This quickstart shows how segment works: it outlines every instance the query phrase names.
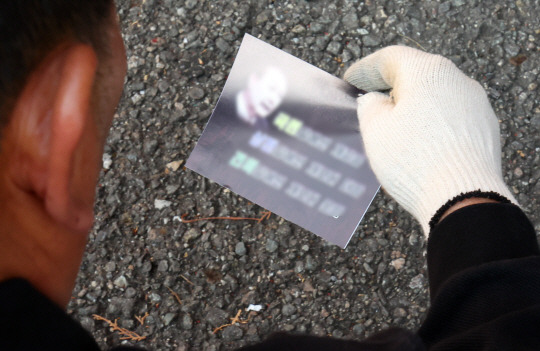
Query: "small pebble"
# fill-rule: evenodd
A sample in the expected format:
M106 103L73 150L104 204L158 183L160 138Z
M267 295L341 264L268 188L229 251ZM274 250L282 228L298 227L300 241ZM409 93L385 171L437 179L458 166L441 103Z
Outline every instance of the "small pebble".
M282 314L285 316L290 316L296 312L296 307L290 304L287 304L282 307Z
M193 326L193 321L191 316L187 313L186 313L182 316L181 321L181 327L185 330L191 330Z
M404 266L405 262L405 259L401 258L397 259L396 259L392 261L391 261L390 265L394 267L396 270L400 270Z
M119 288L123 289L127 287L128 284L125 276L123 275L120 276L114 280L114 285Z
M241 339L243 335L243 333L242 329L237 326L233 325L233 326L226 327L222 332L222 335L225 340L232 341Z
M278 243L275 241L271 239L268 239L266 245L266 250L271 253L275 252L278 248Z
M245 255L247 251L246 250L245 244L242 242L238 242L236 245L235 249L235 253L240 256L244 256Z
M164 317L163 315L162 320L165 326L168 326L176 316L176 314L174 313L167 313Z
M202 88L195 86L196 87L192 87L188 92L188 94L192 99L197 100L204 98L205 94L204 90Z
M183 241L188 242L192 241L196 239L201 236L201 232L199 228L195 227L193 227L186 231L183 237L182 236Z
M425 280L423 273L418 275L412 278L409 284L409 288L414 289L418 289L422 288Z
M154 207L159 210L160 210L167 207L171 206L172 202L170 201L158 199L157 198L154 202Z

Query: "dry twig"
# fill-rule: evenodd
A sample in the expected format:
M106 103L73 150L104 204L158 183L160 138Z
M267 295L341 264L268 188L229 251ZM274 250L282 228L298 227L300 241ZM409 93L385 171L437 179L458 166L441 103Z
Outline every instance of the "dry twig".
M142 316L135 316L135 319L142 325L144 325L145 321L145 320L149 315L149 313L147 312Z
M419 42L405 35L398 33L397 34L405 39L410 41L414 43L420 48L424 51L426 51L427 52L428 50L422 46Z
M167 288L175 298L178 302L180 304L182 304L181 298L179 296L176 292L169 287L167 287Z
M251 315L249 316L247 320L242 320L239 318L241 314L242 310L240 308L237 313L235 317L231 318L231 323L225 324L215 329L213 332L215 334L219 331L229 326L231 326L237 323L242 324L246 324L250 321L251 317Z
M180 278L181 277L187 282L192 285L196 285L194 283L189 280L189 279L184 276L185 275L180 274Z
M269 218L272 212L268 211L264 211L261 217L257 218L245 217L206 217L202 218L186 219L187 214L185 214L181 215L181 222L186 223L191 223L199 221L208 220L251 220L256 221L260 223L264 220Z
M96 320L98 320L106 322L112 330L118 332L122 337L119 339L124 340L141 341L147 338L145 337L147 336L141 336L138 334L121 327L119 327L117 323L118 319L117 319L113 322L101 316L94 314L92 317Z

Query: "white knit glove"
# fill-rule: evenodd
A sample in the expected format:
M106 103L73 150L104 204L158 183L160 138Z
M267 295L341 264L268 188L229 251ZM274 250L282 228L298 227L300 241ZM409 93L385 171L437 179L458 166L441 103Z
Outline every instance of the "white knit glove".
M498 121L480 84L464 75L453 63L444 57L401 46L394 46L385 48L354 63L345 73L344 79L358 88L371 92L358 98L358 117L367 155L373 170L385 190L420 222L426 236L430 235L429 222L441 207L460 194L479 190L483 192L496 192L512 202L517 203L502 178L500 137ZM374 91L392 89L390 96Z

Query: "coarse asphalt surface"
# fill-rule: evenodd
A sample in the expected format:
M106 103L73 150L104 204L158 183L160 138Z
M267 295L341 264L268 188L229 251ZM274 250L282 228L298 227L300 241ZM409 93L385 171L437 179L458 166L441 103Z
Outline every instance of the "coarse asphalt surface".
M97 194L96 221L68 312L94 335L102 349L126 343L154 350L229 350L262 340L272 332L283 331L359 339L392 325L415 329L420 325L429 306L425 257L426 242L418 224L387 195L380 193L345 251L274 215L263 221L204 221L183 224L173 218L182 215L260 217L265 210L191 171L170 162L186 162L217 101L244 33L249 33L338 77L356 60L389 44L403 44L446 56L485 87L500 121L503 150L503 175L537 230L540 226L540 134L540 109L538 93L540 24L538 0L497 1L461 0L439 1L340 0L324 1L118 0L118 5L128 57L128 73L124 94L106 146L104 167ZM103 322L91 318L94 313L112 320L118 319L118 325L147 337L142 342L124 341ZM241 309L240 320L247 320L213 332L218 327L228 323ZM263 305L261 312L245 312L249 304ZM171 201L169 206L157 208L155 200ZM143 326L135 317L146 316Z

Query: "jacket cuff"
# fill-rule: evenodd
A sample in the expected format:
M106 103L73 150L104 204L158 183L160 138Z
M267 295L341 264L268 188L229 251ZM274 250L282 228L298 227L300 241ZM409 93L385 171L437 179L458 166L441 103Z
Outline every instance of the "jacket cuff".
M435 225L439 222L446 211L456 204L464 200L472 198L481 198L494 200L500 203L512 203L509 199L500 194L496 192L491 191L487 192L479 190L475 190L477 191L473 191L459 194L445 203L435 214L431 219L429 223L429 229L431 233Z
M540 254L535 231L531 223L521 209L514 204L494 203L483 203L465 207L455 211L434 226L428 241L427 256L431 298L435 297L441 285L452 276L468 268L499 260L521 258Z

